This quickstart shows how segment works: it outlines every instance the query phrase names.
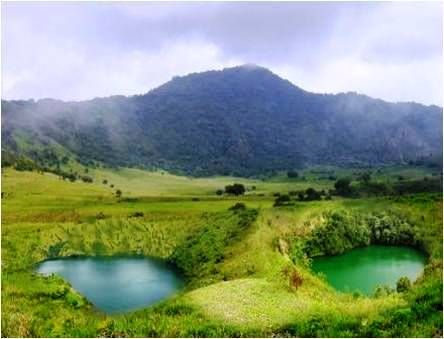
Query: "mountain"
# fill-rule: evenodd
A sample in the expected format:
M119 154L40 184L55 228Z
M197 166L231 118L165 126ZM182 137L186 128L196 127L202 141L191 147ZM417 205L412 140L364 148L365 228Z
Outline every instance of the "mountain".
M262 67L247 65L216 71L210 71L178 77L143 95L100 98L79 102L66 102L50 99L22 101L2 101L2 149L26 155L40 162L59 163L74 158L85 164L95 161L113 166L154 167L187 174L202 175L224 174L251 175L277 170L287 170L315 164L324 165L356 166L401 163L426 157L442 157L442 108L411 103L391 103L354 93L330 94L318 94L305 91Z

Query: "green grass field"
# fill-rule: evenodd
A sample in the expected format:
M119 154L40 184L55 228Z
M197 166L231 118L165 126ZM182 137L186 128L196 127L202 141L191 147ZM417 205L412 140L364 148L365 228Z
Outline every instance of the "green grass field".
M149 172L133 169L110 170L92 169L87 173L95 179L93 183L63 181L54 175L3 169L2 178L2 337L141 336L337 336L442 336L442 198L440 194L418 194L413 196L355 199L334 198L329 201L295 202L293 206L273 208L273 193L284 193L309 188L332 189L335 182L325 177L333 170L337 176L357 177L359 170L315 169L303 171L297 179L289 179L283 174L264 180L225 177L203 178L181 177L162 172ZM365 213L390 210L403 216L415 225L429 261L424 274L407 293L389 293L375 297L339 293L331 288L322 277L315 275L308 266L291 259L290 239L305 239L322 221L324 211L344 210ZM239 201L258 212L254 222L233 238L229 238L222 249L224 259L191 277L189 285L180 293L154 306L124 315L110 316L98 311L58 276L43 277L34 273L36 263L50 257L78 255L146 255L168 259L185 243L187 236L195 234L205 227L212 230L215 225L227 228L241 217L227 210ZM374 174L375 180L395 180L400 175L406 178L420 178L434 175L430 170L423 168L386 168ZM234 182L244 183L248 190L243 197L217 196L214 191ZM285 270L297 271L303 283L296 289L290 285ZM142 212L144 216L137 218L130 217L133 212ZM116 188L124 192L119 200L115 195ZM196 250L206 251L197 244Z

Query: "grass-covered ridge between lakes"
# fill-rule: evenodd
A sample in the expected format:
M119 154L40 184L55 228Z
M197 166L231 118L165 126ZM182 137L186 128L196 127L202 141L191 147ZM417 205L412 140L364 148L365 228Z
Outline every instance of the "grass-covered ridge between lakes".
M264 179L221 177L197 179L131 169L89 169L93 182L62 180L55 174L13 170L7 167L2 172L2 337L256 337L268 336L321 337L442 337L442 194L435 192L368 194L360 177L365 170L325 169L308 169L294 178L283 173ZM120 315L106 315L97 309L58 275L44 276L35 273L35 266L44 259L74 256L116 256L120 255L152 256L164 259L177 266L185 276L186 284L182 291L152 306ZM420 249L428 258L423 274L404 289L382 288L372 296L337 292L323 278L312 271L310 261L314 256L339 253L370 244L408 245ZM374 171L371 180L389 184L434 178L431 171L423 168L383 168L380 172ZM349 177L355 194L345 196L335 193L335 183L341 177ZM233 183L242 183L247 190L239 196L218 192ZM306 192L310 187L319 192L324 191L319 200L299 199L297 192ZM277 197L289 195L289 202L276 206Z

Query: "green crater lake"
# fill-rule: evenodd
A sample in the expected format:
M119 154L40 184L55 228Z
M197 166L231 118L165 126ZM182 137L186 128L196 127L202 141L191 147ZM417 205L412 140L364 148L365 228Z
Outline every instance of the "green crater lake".
M184 284L180 275L169 265L163 261L152 258L106 257L83 257L49 260L42 262L38 267L37 272L47 275L54 273L58 274L64 278L78 291L99 309L106 313L121 313L131 311L151 305L173 294L182 288Z
M358 291L368 295L372 294L378 285L386 285L392 288L396 288L396 283L400 277L406 276L413 282L422 272L426 260L424 255L420 252L412 248L406 247L373 245L367 247L354 249L342 255L318 257L313 259L312 266L312 271L324 273L329 284L338 290L345 292L351 292Z

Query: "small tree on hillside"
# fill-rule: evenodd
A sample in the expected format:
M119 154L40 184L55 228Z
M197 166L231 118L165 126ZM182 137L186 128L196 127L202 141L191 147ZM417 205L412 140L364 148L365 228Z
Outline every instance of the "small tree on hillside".
M348 178L342 178L338 180L337 180L335 184L336 194L343 196L347 196L351 195L352 191L350 184L351 184L351 180Z
M289 195L285 194L281 195L279 195L275 200L274 205L275 207L287 205L289 204L291 200Z
M115 193L116 197L119 199L120 199L122 195L122 191L119 189L117 189Z
M306 193L306 199L304 199L308 201L317 200L321 200L321 196L320 192L316 191L315 189L310 187L310 188L307 189L305 193Z
M245 193L245 188L243 184L233 183L235 184L225 186L225 192L228 194L236 195L241 195Z

